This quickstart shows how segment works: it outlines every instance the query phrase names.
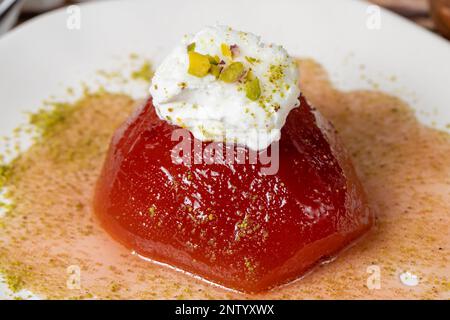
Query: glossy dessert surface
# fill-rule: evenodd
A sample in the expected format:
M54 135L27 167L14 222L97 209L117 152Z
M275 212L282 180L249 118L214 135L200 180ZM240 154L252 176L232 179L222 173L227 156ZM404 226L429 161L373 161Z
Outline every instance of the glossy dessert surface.
M370 227L373 220L363 191L349 159L339 142L332 126L302 97L300 107L292 110L283 129L279 146L261 151L271 153L271 163L264 164L259 157L254 165L250 163L251 151L247 148L230 144L200 142L192 137L189 132L159 119L150 99L115 133L96 189L94 209L106 229L113 237L138 254L189 272L230 288L247 292L259 292L300 277L319 261L329 259ZM190 151L181 162L174 161L172 151L186 152L175 148L180 145ZM208 153L208 150L221 150L223 157ZM173 138L172 133L182 130L185 136ZM194 143L202 147L200 152L194 149ZM247 160L243 164L239 158ZM231 154L226 160L225 154Z

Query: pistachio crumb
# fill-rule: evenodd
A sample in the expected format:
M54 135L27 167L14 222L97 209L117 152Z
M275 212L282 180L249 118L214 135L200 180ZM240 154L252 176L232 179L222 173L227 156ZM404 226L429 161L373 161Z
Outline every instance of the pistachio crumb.
M156 209L155 205L152 205L148 210L150 217L154 217L156 213Z
M251 64L256 64L261 62L261 60L253 57L245 56L246 61L250 63Z
M187 51L189 52L194 51L196 46L195 42L191 43L187 46Z
M132 79L137 80L142 80L148 82L150 82L151 78L152 78L154 73L151 66L150 62L147 61L142 64L142 65L139 69L133 72L132 73L131 75Z

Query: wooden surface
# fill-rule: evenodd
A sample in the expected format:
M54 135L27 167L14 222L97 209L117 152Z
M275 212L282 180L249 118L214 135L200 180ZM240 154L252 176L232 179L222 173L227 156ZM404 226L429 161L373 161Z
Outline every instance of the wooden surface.
M428 0L370 0L370 2L374 3L399 14L417 23L430 30L435 31L434 25L429 11L429 7Z

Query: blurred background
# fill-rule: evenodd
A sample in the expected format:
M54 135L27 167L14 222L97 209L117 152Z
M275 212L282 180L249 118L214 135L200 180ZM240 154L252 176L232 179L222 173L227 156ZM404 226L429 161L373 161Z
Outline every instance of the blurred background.
M437 33L450 40L450 0L370 0L369 2L379 5L387 9L397 13L430 30ZM101 0L0 0L0 35L17 25L44 12L68 5L82 2L93 1L103 1ZM121 0L124 1L134 1L132 0Z

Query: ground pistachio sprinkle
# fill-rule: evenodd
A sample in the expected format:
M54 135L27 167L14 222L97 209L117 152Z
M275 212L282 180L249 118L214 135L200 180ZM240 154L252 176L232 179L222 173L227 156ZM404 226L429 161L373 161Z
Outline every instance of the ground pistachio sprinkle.
M151 63L147 61L145 61L141 66L140 68L132 72L131 77L134 80L142 80L146 82L150 83L154 73Z

